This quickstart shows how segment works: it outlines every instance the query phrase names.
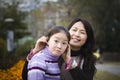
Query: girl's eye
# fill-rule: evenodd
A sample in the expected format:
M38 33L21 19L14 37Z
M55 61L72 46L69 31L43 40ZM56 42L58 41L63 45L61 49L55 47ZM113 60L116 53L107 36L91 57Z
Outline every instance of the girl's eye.
M68 43L64 42L63 41L63 45L66 45Z
M57 43L59 41L57 40L53 40Z

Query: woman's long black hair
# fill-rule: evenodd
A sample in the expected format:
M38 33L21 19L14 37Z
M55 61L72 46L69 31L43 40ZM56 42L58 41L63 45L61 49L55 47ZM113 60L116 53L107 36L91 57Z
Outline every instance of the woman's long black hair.
M91 26L89 22L84 19L80 18L78 18L74 19L69 25L68 28L69 31L73 25L77 22L82 22L86 31L87 35L87 39L85 44L80 48L80 52L78 53L82 54L82 55L84 58L83 70L94 69L95 71L94 63L95 65L96 60L93 54L93 52L95 44L95 39L93 31Z

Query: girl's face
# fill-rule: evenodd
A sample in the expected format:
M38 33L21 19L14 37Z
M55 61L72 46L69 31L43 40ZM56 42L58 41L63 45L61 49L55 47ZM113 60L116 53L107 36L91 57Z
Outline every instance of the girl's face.
M79 21L80 22L77 22L71 27L69 31L71 36L70 45L71 45L71 49L74 50L79 50L81 47L82 46L84 45L87 39L87 34L85 29L83 23Z
M58 56L59 56L64 53L68 45L68 39L65 33L64 32L61 32L57 33L51 36L48 42L49 49L52 53L53 55Z

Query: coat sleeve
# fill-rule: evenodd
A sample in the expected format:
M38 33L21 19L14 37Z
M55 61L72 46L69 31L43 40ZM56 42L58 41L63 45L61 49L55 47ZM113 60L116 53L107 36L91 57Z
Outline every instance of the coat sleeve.
M28 63L28 80L45 80L45 73L47 68L44 60L39 57L36 55L32 57L32 58Z
M34 70L29 70L28 73L28 80L45 80L44 73L45 72L41 72L41 71L37 69L32 69Z
M93 78L95 70L95 66L93 64L92 68L93 66L93 69L85 70L81 70L78 66L73 69L70 70L71 75L74 80L93 80Z

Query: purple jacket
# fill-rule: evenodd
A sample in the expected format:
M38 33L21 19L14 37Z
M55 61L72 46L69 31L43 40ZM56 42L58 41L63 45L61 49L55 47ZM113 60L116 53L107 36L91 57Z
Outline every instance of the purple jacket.
M31 58L31 60L29 60L28 67L28 80L60 80L60 70L58 64L58 59L59 57L54 56L49 50L47 45L45 49L44 47L44 49L40 51Z

